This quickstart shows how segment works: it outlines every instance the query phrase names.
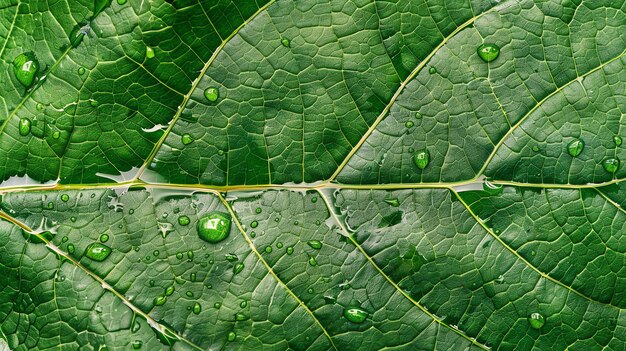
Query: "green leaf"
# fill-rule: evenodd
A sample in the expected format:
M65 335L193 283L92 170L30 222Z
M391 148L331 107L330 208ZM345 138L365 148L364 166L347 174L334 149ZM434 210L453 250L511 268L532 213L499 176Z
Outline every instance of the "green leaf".
M617 1L538 1L344 0L92 1L28 2L8 0L0 5L0 59L3 75L0 98L0 350L622 350L626 342L626 247L625 174L622 124L626 109L625 7Z

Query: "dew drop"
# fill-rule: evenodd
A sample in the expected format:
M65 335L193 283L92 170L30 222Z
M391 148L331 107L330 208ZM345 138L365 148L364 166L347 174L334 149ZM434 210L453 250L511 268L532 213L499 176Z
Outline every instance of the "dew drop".
M351 322L359 324L363 323L367 318L368 317L368 313L364 310L360 308L356 307L350 307L344 309L343 314L346 319Z
M290 47L290 40L286 38L284 38L281 40L281 44L285 47Z
M201 305L197 302L196 302L193 307L192 309L193 313L197 315L198 314L201 312Z
M136 340L132 342L132 348L136 350L140 349L141 348L143 344L142 341L138 340Z
M190 220L188 216L184 215L178 217L178 223L182 226L187 226L190 222Z
M529 318L529 322L532 328L536 329L540 329L545 323L545 318L539 313L532 313Z
M235 320L238 321L244 321L249 319L250 318L246 315L242 313L236 313L235 316Z
M232 253L229 253L225 255L225 259L230 262L234 262L238 260L238 256L237 255Z
M241 308L245 308L247 305L247 300L246 302L245 300L241 302L240 305Z
M221 303L217 302L215 303L214 304L214 308L219 309L221 307Z
M583 141L578 139L575 139L568 144L567 149L568 152L570 156L575 157L576 157L581 154L585 146Z
M61 199L64 203L65 202L69 201L69 195L65 194L64 194L61 195Z
M210 87L206 89L205 88L204 95L205 97L208 101L213 102L217 101L217 100L219 97L219 92L218 88L214 87Z
M153 300L153 304L156 306L160 306L166 303L167 299L168 298L164 295L159 295Z
M80 67L78 70L78 74L81 75L85 74L85 69L84 67Z
M235 340L237 336L235 332L229 332L227 338L228 341L231 342Z
M432 74L433 74L437 73L437 69L434 67L430 67L429 69L429 73Z
M154 49L148 46L146 46L146 56L149 60L150 59L155 57L155 53Z
M17 56L13 61L13 65L14 73L16 77L21 84L27 88L31 87L35 80L40 67L38 62L34 54L29 52L30 53L23 53Z
M614 136L613 139L614 143L616 146L620 146L622 143L622 138L618 136Z
M85 252L85 256L90 259L96 261L100 262L105 260L111 253L111 248L103 244L95 242L91 244L86 248Z
M500 48L499 46L495 44L487 43L488 44L483 44L478 47L477 49L477 53L482 60L486 62L490 62L494 60L498 57L500 52Z
M291 247L287 247L286 250L287 255L292 255L294 251L293 247L289 246Z
M186 296L191 298L192 297L194 296L193 292L189 291L188 290L185 294Z
M62 239L63 244L64 243L68 241L70 239L66 236L65 235Z
M398 199L394 198L392 199L385 199L384 201L388 204L394 207L399 207L400 204Z
M619 169L620 165L620 161L616 158L608 158L610 159L605 159L602 163L602 165L605 170L606 171L610 173L614 173Z
M191 260L194 258L194 252L190 250L188 250L187 253L187 257L190 261Z
M194 282L196 281L196 277L197 277L196 273L190 273L190 281Z
M415 114L415 118L419 120L422 119L423 116L422 115L420 112L416 112Z
M158 250L154 250L153 252L153 256L158 257L160 253L160 251Z
M19 133L21 136L25 136L29 134L31 130L31 123L30 119L26 118L21 118L19 122Z
M117 0L117 2L119 5L123 5L128 1L126 0Z
M271 253L273 251L272 247L268 245L268 246L265 247L265 252L267 253Z
M283 243L281 242L277 242L276 246L279 250L280 249L283 247Z
M310 257L308 261L308 263L312 266L316 266L317 264L317 262L315 258L314 257Z
M193 142L194 140L191 136L191 135L186 133L182 135L181 140L184 145L187 145Z
M317 250L321 249L322 245L322 243L318 240L309 240L307 243L310 247L316 250Z
M181 259L183 258L183 254L182 252L178 252L177 254L176 252L176 258L180 260Z
M245 267L245 265L244 264L240 262L235 265L233 269L233 272L235 275L240 273Z
M105 234L101 234L99 238L99 240L103 243L107 242L109 239L109 235Z
M257 207L255 211L258 215L259 214L262 213L262 209L263 208Z
M255 220L251 222L250 227L252 228L256 228L258 226L258 222Z
M75 251L75 247L74 245L70 243L69 245L68 243L67 250L69 254L73 254Z
M426 168L428 166L430 159L430 155L428 150L426 149L422 149L416 151L413 158L414 158L414 162L418 168L422 170Z
M173 285L171 285L167 287L165 291L165 296L171 296L175 290L175 286Z
M211 243L216 243L225 239L228 235L230 230L231 220L230 215L220 212L214 211L204 216L198 221L197 230L198 234L201 239Z
M414 122L412 121L409 121L405 122L405 127L408 128L412 128L414 126Z
M535 145L533 146L532 147L532 151L537 152L541 151L540 150L539 146Z

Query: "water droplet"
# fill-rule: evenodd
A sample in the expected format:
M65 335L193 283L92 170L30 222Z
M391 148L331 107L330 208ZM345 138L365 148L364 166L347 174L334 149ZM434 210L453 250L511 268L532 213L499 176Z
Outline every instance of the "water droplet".
M183 254L182 252L178 252L177 254L176 252L176 258L180 260L181 259L183 258Z
M67 250L69 254L73 254L75 251L75 247L74 245L70 243L69 245L68 243Z
M545 323L545 318L539 313L532 313L529 318L529 322L532 328L536 329L540 329Z
M49 209L53 209L54 207L54 203L52 202L48 202L47 207Z
M69 201L69 195L65 194L64 194L61 195L61 199L64 203L65 202Z
M78 70L78 74L81 75L82 75L86 72L84 67L80 67Z
M187 258L190 260L192 260L194 256L194 255L193 251L189 250L187 252Z
M532 147L532 151L537 152L541 151L540 150L539 146L535 145L533 146Z
M230 216L227 214L215 211L203 217L198 221L197 230L199 237L204 240L211 243L216 243L225 239L228 235L230 230L231 220Z
M262 213L262 209L259 207L257 207L255 211L258 215L259 214Z
M437 69L434 67L430 67L429 69L429 73L432 74L433 74L437 73Z
M606 171L610 173L614 173L619 169L620 165L620 161L616 158L608 158L610 159L605 159L602 163L602 165L605 170Z
M218 88L214 87L210 87L206 89L205 88L204 95L205 97L208 101L213 102L217 101L217 100L219 97L219 92Z
M405 122L405 127L408 128L412 128L414 126L414 122L412 121L409 121Z
M290 40L286 38L284 38L281 40L281 44L285 47L290 47Z
M217 302L215 303L214 304L214 308L219 309L221 307L221 303Z
M240 262L235 265L233 269L233 272L235 275L240 273L245 267L245 265L244 264Z
M175 290L175 286L173 285L171 285L167 287L165 291L165 296L169 296L172 295Z
M73 216L69 219L73 222L76 222L77 218Z
M193 292L189 291L188 291L184 294L188 297L192 297L194 296Z
M247 300L246 302L245 300L241 302L240 305L241 308L245 308L247 305Z
M235 320L238 321L244 321L248 319L250 319L245 314L241 313L236 313L235 316Z
M312 266L316 266L317 264L317 262L315 258L314 257L310 257L308 261L308 263Z
M578 139L575 139L570 142L567 146L567 150L570 156L575 157L577 157L583 151L584 147L585 146L583 141Z
M235 332L229 332L227 338L228 341L231 342L235 340L237 336Z
M419 120L420 118L421 120L423 116L422 115L420 112L416 112L415 114L415 118Z
M128 1L126 0L117 0L117 2L119 5L123 5Z
M256 228L258 226L258 222L255 220L251 222L251 225L250 223L251 228Z
M500 52L500 48L499 46L495 44L487 43L488 44L483 44L478 47L477 49L477 53L482 60L486 62L490 62L494 60L498 57Z
M160 253L160 251L158 250L154 250L153 252L153 256L158 257Z
M105 234L101 234L103 235L100 235L99 240L104 243L105 241L106 243L109 239L109 235Z
M22 53L16 57L13 61L13 65L14 73L16 77L21 84L27 88L31 87L35 80L40 67L34 53Z
M414 161L417 167L422 170L426 168L428 166L430 159L430 155L428 150L426 149L423 149L416 151L414 155Z
M111 253L111 248L103 244L95 242L91 244L86 248L85 252L85 256L90 259L96 261L100 262L105 260Z
M136 350L141 348L143 344L142 341L138 340L136 340L132 342L132 348Z
M265 247L265 252L267 253L271 253L273 251L272 247L268 245L268 246Z
M322 243L318 240L309 240L307 243L310 247L316 250L317 250L321 249L322 245Z
M277 242L276 247L279 249L283 247L283 243L281 242Z
M194 305L192 310L194 314L198 315L201 311L201 306L197 301Z
M70 239L66 236L65 235L62 239L63 244L64 243L68 241Z
M197 277L196 273L190 273L190 281L194 282L196 281L196 277Z
M187 145L193 142L194 140L191 136L191 135L186 133L182 135L181 140L184 145Z
M40 103L37 103L36 108L39 111L43 111L44 109L44 105Z
M130 215L134 214L134 209L130 209L129 212Z
M317 197L312 197L311 200L312 203L316 203L318 199Z
M308 290L307 288L307 293L312 294L314 293L314 289L313 288L309 288Z
M360 308L356 307L348 307L350 308L345 308L343 312L344 317L351 322L359 324L364 322L367 318L368 317L368 313L364 310Z
M131 332L135 333L140 330L141 326L141 324L136 321L135 320L131 327Z
M622 138L618 136L614 136L613 139L614 143L616 146L620 146L622 143Z
M178 223L183 226L185 226L189 224L190 222L190 220L188 216L183 215L183 216L178 217Z
M253 238L257 237L256 236L256 232L254 231L253 231L250 233L250 237Z
M164 295L159 295L153 300L153 304L156 306L160 306L166 303L167 299L168 298Z
M31 123L30 119L26 118L21 118L19 122L19 133L21 136L25 136L29 134L31 130Z
M225 259L230 262L234 262L238 260L238 256L235 254L229 253L225 255Z
M294 251L293 247L289 246L291 247L287 247L286 252L288 255L292 255Z
M400 204L398 199L392 198L394 199L385 199L384 201L388 204L394 207L399 207Z
M150 59L155 57L155 53L154 49L148 46L146 46L146 56L149 60Z

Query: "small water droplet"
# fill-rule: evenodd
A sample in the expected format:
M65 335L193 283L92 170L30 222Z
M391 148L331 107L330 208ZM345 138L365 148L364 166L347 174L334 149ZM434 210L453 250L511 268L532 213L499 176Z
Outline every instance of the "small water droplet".
M500 47L495 44L487 43L480 45L477 49L477 53L482 60L486 62L490 62L496 59L499 55L500 51Z
M192 309L193 313L197 315L198 314L201 312L201 305L197 302L196 302L193 307Z
M312 266L316 266L317 264L317 262L315 258L314 257L310 257L308 261L308 263Z
M309 240L307 243L310 247L316 250L317 250L321 249L322 245L322 243L318 240Z
M183 226L185 226L189 224L190 222L190 220L188 216L184 215L178 218L178 223Z
M68 243L67 250L69 254L73 254L75 251L75 247L74 245L70 243L69 245Z
M294 251L293 247L290 246L286 248L286 251L287 255L292 255Z
M158 250L154 250L153 252L153 256L158 257L160 253L160 251Z
M206 89L205 88L204 95L205 97L208 101L213 102L217 101L219 97L219 91L217 87L210 87Z
M231 342L235 340L237 336L235 332L229 332L227 338L228 341Z
M419 120L422 119L423 116L422 115L420 112L416 112L415 114L415 118Z
M434 67L430 67L429 69L429 73L432 74L433 74L437 73L437 69Z
M241 302L240 305L241 308L245 308L247 305L247 300L246 302L245 300Z
M194 258L194 252L190 250L188 250L187 253L187 257L190 261L191 260Z
M136 350L141 348L143 344L142 341L138 340L136 340L132 342L132 348ZM119 3L119 0L118 1Z
M281 40L281 44L285 47L290 47L290 40L286 38L284 38Z
M430 159L430 155L428 150L426 149L420 149L422 150L417 150L414 155L414 162L418 168L422 170L426 168L428 166Z
M99 238L99 240L103 243L108 241L109 239L109 235L105 234L101 234Z
M103 244L95 242L91 244L86 248L85 252L85 256L90 259L96 261L100 262L105 260L111 253L111 248Z
M159 295L153 300L153 304L156 306L160 306L166 303L167 299L168 298L164 295Z
M267 253L271 253L273 251L272 247L268 245L268 246L265 247L265 252Z
M312 294L314 293L314 289L313 288L309 288L308 290L307 288L307 293Z
M256 228L258 226L258 222L255 220L251 222L250 227L252 228Z
M248 319L249 319L248 316L242 313L236 313L235 316L235 320L238 321L244 321Z
M128 1L126 0L117 0L117 2L119 5L123 5Z
M81 75L85 74L86 71L84 67L79 67L78 72L79 75Z
M190 281L194 282L196 281L196 277L197 277L196 273L190 273Z
M194 296L193 292L189 291L188 290L185 294L186 296L191 298L192 297Z
M540 150L539 146L535 145L532 146L532 151L537 152L541 151Z
M73 216L69 219L73 222L76 222L77 218Z
M215 309L219 309L221 307L221 303L217 302L215 304L214 302L214 307Z
M283 247L283 243L281 242L277 242L276 246L279 250L280 249Z
M69 201L69 195L65 194L64 194L61 195L61 199L64 203L65 202Z
M259 214L262 213L262 209L261 207L257 207L255 211L258 215Z
M230 230L231 220L230 215L220 212L214 211L204 216L198 221L197 230L199 237L204 240L211 243L216 243L225 239L228 235Z
M585 146L583 141L578 139L575 139L570 142L567 146L567 150L570 156L575 157L576 157L581 154Z
M536 329L540 329L545 323L545 318L539 313L532 313L529 318L529 322L532 328Z
M311 200L312 203L316 203L318 199L317 197L312 197Z
M153 48L148 46L146 46L146 56L149 60L150 59L155 57L155 52Z
M178 252L177 254L176 252L176 258L180 260L181 259L183 258L183 254L182 252Z
M31 123L30 119L26 118L21 118L19 122L19 133L21 136L25 136L29 134L31 130Z
M616 173L620 166L620 161L616 158L608 158L610 159L605 159L602 163L602 165L605 170L606 171L610 173Z
M360 308L356 307L348 307L350 308L345 308L343 312L344 317L351 322L359 324L363 323L367 318L368 317L368 313L364 310Z
M394 207L399 207L400 204L398 199L394 198L392 199L385 199L384 201L388 204Z
M230 262L234 262L238 260L238 256L237 255L232 253L227 253L229 254L225 254L225 259Z
M614 143L616 146L620 146L622 143L622 138L619 136L614 136L613 139Z
M173 285L171 285L167 287L165 291L165 296L169 296L172 295L175 290L175 286Z
M13 67L14 73L16 77L21 84L27 88L31 87L35 80L40 67L36 57L34 53L23 53L17 56L13 61Z
M70 239L66 236L65 235L62 239L63 244L64 243L68 241Z
M240 262L235 265L233 269L233 272L235 275L240 273L245 267L245 265L244 264Z
M405 127L408 128L412 128L414 126L414 122L412 121L406 121L405 123Z
M182 135L181 140L184 145L187 145L193 142L194 140L190 134L186 133Z

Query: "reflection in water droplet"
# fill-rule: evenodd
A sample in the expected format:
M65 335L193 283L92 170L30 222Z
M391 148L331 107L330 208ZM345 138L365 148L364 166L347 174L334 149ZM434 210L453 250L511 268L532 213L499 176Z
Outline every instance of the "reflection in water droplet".
M240 305L241 308L245 308L247 305L247 300L246 302L245 300L241 302Z
M27 88L31 87L37 77L38 72L40 67L34 53L28 53L23 53L17 56L13 61L13 67L14 73L17 79L23 86Z
M570 142L567 147L567 150L570 156L575 157L576 157L581 154L585 146L583 141L578 139L575 139Z
M72 243L68 244L67 249L68 253L73 254L75 251L75 247Z
M343 314L345 318L351 322L359 324L364 322L367 318L368 317L368 313L364 310L360 308L356 307L351 307L349 308L345 308Z
M175 290L175 286L173 285L171 285L167 287L164 293L165 293L165 296L171 296Z
M249 319L248 316L242 313L236 313L235 316L235 320L238 321L244 321L248 319Z
M31 130L31 123L30 119L26 118L21 118L19 122L19 133L21 136L25 136L29 134Z
M218 88L214 87L210 87L206 89L205 88L204 95L205 97L208 101L213 102L217 101L219 97L219 92Z
M430 159L430 155L428 150L426 149L420 149L422 150L417 150L414 155L414 162L418 168L422 170L426 168L428 166Z
M608 172L610 173L614 173L618 170L620 166L620 162L619 159L615 158L608 158L610 159L605 159L602 164L604 169Z
M111 253L111 248L103 244L95 242L91 244L86 248L85 252L85 256L90 259L96 261L100 262L105 260Z
M225 239L228 235L230 230L231 220L230 216L225 213L214 211L204 216L198 221L197 230L199 237L204 240L211 243L216 243Z
M490 62L496 59L499 55L500 51L500 47L495 44L488 43L480 45L477 49L477 52L479 56L482 60L486 62Z
M539 313L532 313L529 318L529 322L532 328L536 329L540 329L545 323L545 318Z

